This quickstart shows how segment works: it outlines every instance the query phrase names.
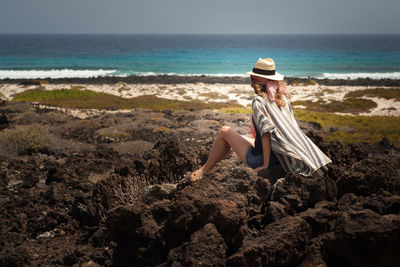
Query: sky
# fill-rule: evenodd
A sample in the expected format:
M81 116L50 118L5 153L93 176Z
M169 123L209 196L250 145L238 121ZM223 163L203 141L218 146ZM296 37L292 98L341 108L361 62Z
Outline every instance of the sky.
M400 34L400 0L139 0L0 0L0 33L97 33L160 34L377 34Z

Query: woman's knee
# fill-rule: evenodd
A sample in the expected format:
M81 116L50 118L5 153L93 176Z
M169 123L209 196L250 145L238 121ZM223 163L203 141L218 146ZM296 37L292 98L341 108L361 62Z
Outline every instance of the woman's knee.
M219 131L220 136L222 133L223 135L227 133L231 128L232 127L226 126L222 126Z

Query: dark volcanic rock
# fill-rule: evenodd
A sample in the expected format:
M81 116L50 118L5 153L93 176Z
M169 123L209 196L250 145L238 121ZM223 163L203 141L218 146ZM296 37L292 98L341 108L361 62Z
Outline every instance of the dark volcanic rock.
M266 205L265 210L264 223L265 225L281 219L287 216L287 214L285 210L285 206L278 202L273 201L269 201Z
M30 262L26 249L19 247L12 251L7 251L7 250L0 252L0 266L29 266Z
M140 265L154 265L160 262L164 258L166 257L167 253L164 249L164 245L160 237L159 228L157 224L152 217L150 212L142 203L134 203L136 205L119 207L111 211L109 219L110 238L118 243L118 249L115 256L115 264L121 266L128 266L130 262L135 262Z
M337 180L338 194L340 196L346 193L353 193L357 195L369 195L377 192L382 189L394 193L400 193L400 181L398 171L392 167L393 165L380 159L373 160L371 159L365 159L357 162Z
M168 256L168 264L175 266L183 265L184 266L225 266L225 256L227 247L222 237L216 229L215 225L208 223L201 229L195 232L191 237L189 242L185 242L180 246L171 250Z
M326 261L329 266L397 266L399 262L400 258L398 251L400 236L400 217L395 215L388 215L382 216L369 210L363 210L359 211L349 211L342 213L338 219L334 230L335 238L325 243L325 247Z
M324 207L315 207L317 208L308 209L305 211L298 214L301 218L302 218L312 227L313 235L313 236L317 236L327 232L331 232L334 228L335 222L338 216L337 212L333 212L329 210Z
M156 143L151 151L146 152L134 161L134 165L139 174L155 181L177 181L187 172L199 167L200 159L202 150L196 149L196 147L182 146L179 139L175 138L168 138L160 140Z
M0 168L0 265L61 266L69 265L96 266L185 266L196 265L215 266L351 266L397 266L399 261L397 249L400 245L400 150L384 139L376 144L358 144L344 145L338 142L325 142L319 125L300 123L308 135L333 161L324 177L305 177L291 172L278 180L262 178L230 154L200 181L191 184L182 176L188 171L198 168L206 159L214 137L218 127L213 123L204 125L201 133L190 124L195 120L213 120L246 129L250 126L243 115L222 115L211 111L193 112L158 112L139 110L122 114L100 114L84 121L45 109L38 110L28 103L7 103L0 108L6 118L1 125L11 127L28 124L33 120L45 124L52 136L52 144L47 154L1 155ZM131 134L129 140L101 140L95 136L99 129L120 129ZM154 116L162 118L155 126L171 128L168 134L152 133ZM146 140L146 148L137 149Z
M307 244L311 236L311 227L304 220L299 217L290 217L290 216L273 223L269 225L264 229L254 238L245 240L242 247L234 254L227 259L227 266L294 266L300 264L302 259L307 254Z
M88 204L84 204L79 202L76 202L72 209L72 214L74 218L75 218L83 225L93 226L98 224L101 218L100 217L99 211L91 200L90 200Z
M8 128L9 125L8 120L6 116L4 114L0 113L0 130L7 128Z
M35 85L40 85L40 81L35 80L23 79L17 84L20 85L24 86Z
M332 201L336 199L337 191L335 183L327 176L321 177L305 177L294 173L290 173L275 183L272 193L271 200L276 201L284 205L287 212L293 213L293 212L305 210L308 208L312 208L318 201L325 200Z

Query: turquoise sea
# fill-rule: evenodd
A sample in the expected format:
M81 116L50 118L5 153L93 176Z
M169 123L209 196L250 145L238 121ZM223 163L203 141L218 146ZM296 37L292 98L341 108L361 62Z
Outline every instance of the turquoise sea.
M147 75L169 74L182 75L244 76L253 66L259 57L270 57L275 60L278 72L288 76L323 78L351 78L368 77L374 79L387 78L400 79L400 35L93 35L89 34L45 35L26 35L0 34L0 79L11 78L42 78Z

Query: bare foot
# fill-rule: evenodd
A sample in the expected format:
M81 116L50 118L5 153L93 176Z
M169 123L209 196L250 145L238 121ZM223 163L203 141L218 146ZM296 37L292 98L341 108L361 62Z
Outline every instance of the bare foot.
M205 173L200 169L198 170L197 170L193 172L192 173L190 179L191 182L195 182L203 178L203 177Z

